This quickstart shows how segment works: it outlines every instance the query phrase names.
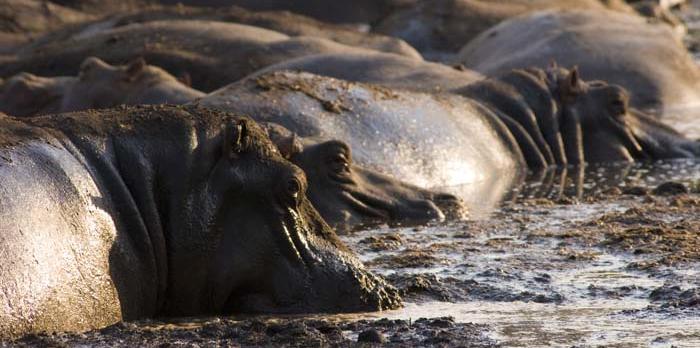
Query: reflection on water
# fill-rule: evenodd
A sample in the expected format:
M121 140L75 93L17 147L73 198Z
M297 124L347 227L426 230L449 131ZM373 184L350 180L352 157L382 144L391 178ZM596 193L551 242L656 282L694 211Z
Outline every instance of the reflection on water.
M581 200L591 196L600 194L615 188L623 189L634 186L652 189L662 183L669 181L680 182L691 188L700 188L700 159L679 159L650 162L589 164L585 166L553 167L543 170L526 174L509 172L491 177L487 180L464 185L438 188L444 191L452 193L462 198L470 210L472 219L484 219L501 204L516 202L524 198L546 198L556 200L566 197Z
M650 310L649 293L673 279L672 283L685 289L697 287L700 281L697 265L675 266L655 274L628 268L629 264L644 257L630 253L615 253L596 245L577 246L556 238L533 238L532 231L563 232L609 213L625 211L631 207L614 200L586 200L616 188L640 187L651 189L667 181L679 182L697 190L700 179L700 160L685 159L650 163L591 164L584 167L554 168L513 178L504 178L498 185L488 184L447 188L461 194L488 229L471 233L465 242L464 231L474 230L471 224L443 224L421 228L376 229L343 238L374 271L388 277L410 274L432 274L443 280L456 279L457 286L477 288L466 291L467 297L453 302L429 302L407 303L404 309L387 312L332 316L344 319L390 318L415 319L426 317L453 316L457 321L487 324L492 328L489 335L507 347L591 346L636 347L642 346L665 347L700 347L700 312L675 312L671 314ZM539 216L523 214L527 222L518 229L507 228L490 221L503 218L503 210L495 219L491 211L503 203L518 208L520 203L531 198L548 198L555 201L564 197L579 200L580 204L552 205L533 212ZM399 268L377 261L387 257L398 256L410 249L428 251L432 257L442 261L426 266ZM389 234L398 234L403 244L400 249L376 251L361 247L363 238ZM558 253L563 247L596 254L590 260L566 261ZM519 301L516 297L524 292L543 297L546 303L528 298ZM486 289L487 295L468 296L479 289ZM500 247L488 248L489 242L502 243ZM536 281L544 273L548 280L544 282ZM505 294L514 300L489 294ZM431 249L439 244L451 247Z

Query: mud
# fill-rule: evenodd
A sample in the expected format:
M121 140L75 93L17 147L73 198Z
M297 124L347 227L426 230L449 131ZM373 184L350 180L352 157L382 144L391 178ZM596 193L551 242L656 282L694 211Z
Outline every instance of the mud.
M134 323L120 323L101 330L82 334L65 334L33 335L14 342L13 345L29 347L38 346L76 346L87 345L96 347L127 346L155 347L172 346L192 347L217 346L271 346L308 347L332 346L351 347L364 347L372 343L383 343L387 346L399 346L464 345L472 347L496 347L495 342L483 335L485 325L457 323L450 317L428 319L422 318L415 320L395 320L383 319L374 321L364 320L348 322L318 319L251 319L241 320L217 318L183 320L179 321L146 321Z
M590 166L582 170L568 170L569 175L535 173L515 187L498 209L469 221L438 223L415 227L379 228L342 237L370 269L384 276L401 291L406 308L382 312L337 315L325 314L298 316L243 316L145 321L119 324L105 329L81 334L60 333L26 337L11 344L67 346L166 346L237 346L359 346L380 343L391 346L468 346L541 347L545 346L694 347L700 345L700 214L700 161L681 161L647 164Z

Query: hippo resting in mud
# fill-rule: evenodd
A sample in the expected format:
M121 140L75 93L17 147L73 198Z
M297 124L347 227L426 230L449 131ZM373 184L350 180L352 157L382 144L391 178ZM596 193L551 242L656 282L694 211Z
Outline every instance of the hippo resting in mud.
M700 144L686 139L670 128L628 107L626 93L622 88L599 81L583 82L576 71L553 68L548 70L533 69L512 71L496 79L489 79L474 83L455 91L463 96L448 94L428 94L386 89L382 87L349 82L310 74L284 71L248 78L214 92L194 103L204 106L244 113L260 121L278 123L303 137L340 139L348 143L357 162L422 187L445 186L479 181L508 169L527 164L531 167L601 161L629 161L660 158L696 156L700 154Z
M322 216L332 227L341 232L377 224L413 224L441 218L462 216L464 212L461 203L453 196L419 188L354 164L345 144L336 140L319 143L297 137L279 125L267 125L283 155L302 168L307 175L311 202L320 209ZM15 116L26 116L112 107L123 104L131 105L144 104L183 104L205 95L184 85L161 69L147 65L139 59L126 66L111 66L96 58L88 58L82 65L78 78L67 77L43 78L24 73L10 79L3 88L0 82L0 110ZM325 175L330 171L336 171L333 175Z
M222 7L234 5L244 7L256 11L285 10L315 18L325 22L334 23L347 23L351 24L364 23L374 23L396 10L411 5L418 0L365 0L343 1L313 0L191 0L156 0L163 4L181 4L193 6L214 7Z
M105 110L23 119L0 117L0 255L0 337L6 338L39 331L88 330L121 321L153 316L176 316L242 312L296 312L377 310L401 305L396 290L364 269L337 238L307 200L305 178L300 169L284 160L253 120L191 107L148 106Z
M609 11L545 11L508 20L484 32L463 48L454 62L487 75L495 75L514 69L534 66L544 68L553 61L564 66L578 66L583 76L615 83L627 89L631 96L631 105L644 110L657 109L658 113L666 114L665 109L683 105L700 103L700 69L670 28L664 24L649 22L643 18Z
M161 67L177 76L189 74L192 78L192 87L207 92L235 81L261 68L290 59L313 54L373 51L366 49L344 45L330 40L312 37L291 37L275 31L239 24L210 21L186 20L169 20L137 23L102 30L98 27L58 40L53 40L51 34L18 51L13 61L0 65L0 77L6 77L24 71L44 76L73 75L77 73L77 68L86 57L95 56L113 63L125 63L138 57L143 57L151 64Z
M422 224L432 220L457 219L464 218L467 212L461 200L450 194L423 189L357 164L353 161L352 152L348 144L339 140L322 140L311 138L303 138L276 123L266 123L264 128L283 156L301 168L306 175L308 186L307 192L309 199L323 217L339 234L379 224L399 225Z
M286 11L269 11L253 12L237 6L218 8L201 8L178 6L176 7L165 7L147 8L116 15L64 28L40 39L41 41L56 40L64 40L69 37L97 31L110 30L132 24L155 21L176 20L194 20L227 22L248 25L271 30L294 37L299 36L307 36L328 39L346 45L366 48L383 52L392 53L418 59L422 58L420 54L403 40L378 34L362 32L350 29L345 26L322 22L305 16Z
M600 11L608 9L630 13L634 13L633 9L622 0L514 0L502 1L480 0L432 0L430 1L417 1L413 6L394 12L376 25L373 29L376 32L401 38L413 46L430 59L442 60L443 56L448 56L457 52L463 46L482 32L506 19L527 13L548 9L584 9Z
M90 109L108 108L120 105L183 104L206 95L189 87L162 69L148 64L141 57L123 66L113 66L95 57L90 57L82 62L78 76L42 77L27 73L21 73L10 78L5 83L0 82L0 110L11 115L21 117Z

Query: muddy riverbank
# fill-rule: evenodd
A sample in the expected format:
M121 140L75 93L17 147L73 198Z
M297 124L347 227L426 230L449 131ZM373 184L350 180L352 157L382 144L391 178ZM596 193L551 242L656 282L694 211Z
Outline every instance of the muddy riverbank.
M201 318L125 323L83 334L51 334L26 337L11 344L71 346L93 345L104 346L204 346L217 345L354 346L374 342L403 346L488 346L533 347L538 346L695 347L700 345L700 168L697 161L676 161L650 164L590 166L584 170L556 171L534 175L512 189L498 209L468 221L433 224L427 226L377 229L359 232L343 238L370 268L390 280L404 294L405 308L395 311L345 315L277 316Z

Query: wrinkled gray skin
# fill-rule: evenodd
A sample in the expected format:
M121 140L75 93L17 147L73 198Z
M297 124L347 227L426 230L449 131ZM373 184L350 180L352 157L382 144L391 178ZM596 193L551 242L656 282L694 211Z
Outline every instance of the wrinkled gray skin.
M599 81L587 83L579 79L577 72L558 68L547 70L517 70L498 79L489 79L452 91L463 96L414 93L343 81L306 73L276 72L244 80L215 92L197 102L201 105L253 115L259 121L276 122L301 136L343 140L348 143L356 162L422 187L447 186L481 181L496 173L501 174L526 164L533 168L551 165L601 161L629 161L660 158L697 156L700 152L700 145L684 138L672 129L628 108L626 93L622 88Z
M486 31L463 48L454 64L459 63L486 75L496 75L513 69L533 66L546 67L553 61L562 66L578 66L582 75L592 79L600 79L622 86L630 92L632 106L646 110L655 109L657 114L664 114L664 109L700 103L700 71L686 49L667 25L651 23L640 17L611 12L563 11L547 11L508 20Z
M5 338L41 331L79 331L102 327L119 321L155 316L180 316L248 312L273 312L362 311L399 307L398 292L367 271L346 249L305 198L305 178L300 169L283 159L254 121L202 109L160 106L118 109L25 119L0 118L0 187L0 229L3 237L0 241L0 337Z
M124 66L112 66L97 58L91 57L82 62L78 77L41 77L26 73L21 73L8 79L4 84L0 83L0 110L12 115L21 117L90 109L108 108L120 105L167 104L184 104L205 95L204 93L190 88L162 69L148 64L142 59L137 59Z
M422 189L354 163L350 147L345 142L337 140L319 141L309 138L302 139L287 129L275 123L266 123L265 127L270 137L284 156L303 170L306 175L308 186L307 193L311 202L318 210L321 215L338 233L342 233L380 224L400 225L423 224L431 220L454 219L464 218L467 213L463 202L454 195Z
M114 64L124 64L140 56L151 64L161 67L176 76L192 76L192 87L205 92L221 87L261 68L300 56L323 53L363 52L367 49L348 46L324 39L311 37L290 37L279 32L238 24L209 21L185 20L170 20L137 23L116 28L85 33L60 40L42 40L21 50L12 62L0 65L0 77L6 77L24 71L44 76L58 76L75 75L81 62L89 56L95 56Z
M270 11L254 12L238 7L214 8L196 8L179 6L162 8L147 8L125 14L112 15L108 17L78 25L67 27L38 39L38 45L50 41L64 40L73 36L80 36L97 31L110 30L130 24L154 21L191 19L234 23L248 25L276 31L293 37L300 36L307 36L328 39L342 44L402 55L421 60L420 54L403 40L378 34L360 32L345 26L322 22L311 18L285 11Z
M368 52L366 53L327 54L322 54L299 58L283 62L270 66L255 73L251 76L261 75L269 72L285 70L296 71L302 71L349 81L375 84L390 88L424 92L438 92L451 90L474 82L483 79L482 75L466 69L453 68L442 64L416 60L391 54Z
M376 32L400 38L412 45L428 59L433 60L445 60L482 32L506 19L535 11L554 8L561 9L579 9L602 10L609 8L630 13L635 12L621 0L608 1L604 4L598 0L513 0L503 1L481 0L433 0L416 2L412 7L397 11L379 23L373 30Z

